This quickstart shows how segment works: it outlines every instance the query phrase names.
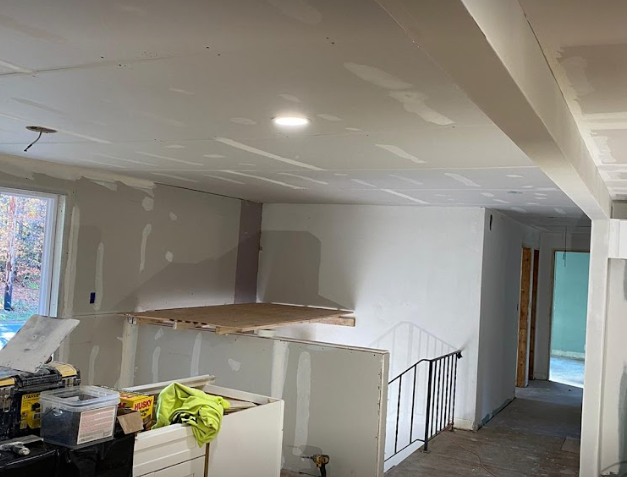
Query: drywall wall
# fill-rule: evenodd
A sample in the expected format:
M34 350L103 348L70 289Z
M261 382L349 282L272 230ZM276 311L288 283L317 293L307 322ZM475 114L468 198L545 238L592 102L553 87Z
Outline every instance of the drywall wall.
M285 328L277 332L283 336L386 349L390 351L390 378L396 376L421 358L438 356L458 348L464 350L464 357L459 363L456 422L459 427L472 428L475 424L475 411L482 247L485 210L477 208L431 208L319 205L263 205L262 240L258 291L260 300L346 308L356 310L356 328L321 325L310 325ZM395 399L390 389L390 402Z
M507 403L514 398L517 357L521 265L522 247L539 248L539 232L520 224L495 211L487 210L485 220L485 239L483 245L483 252L481 286L481 305L478 362L476 420L481 425L486 422Z
M245 334L222 336L206 331L185 330L179 331L156 326L140 325L137 346L143 352L137 354L135 365L135 384L142 384L202 374L214 374L218 385L272 396L285 400L283 463L285 469L316 475L317 471L310 461L304 460L300 456L324 453L332 456L328 472L329 477L357 476L370 477L383 476L382 447L384 441L386 400L388 353L383 351L285 339L264 338Z
M588 252L556 252L554 263L555 272L552 315L551 344L551 356L563 356L583 359L585 355L585 343L589 270L590 256Z
M605 342L605 368L600 398L601 402L601 449L600 460L602 475L610 475L609 472L614 472L614 475L624 475L627 471L627 348L624 343L627 335L627 322L624 318L627 314L627 260L611 259L609 263L608 293L607 302L607 324ZM584 393L589 392L584 387Z
M258 237L260 210L258 205L247 205L243 227L244 235L240 236L240 219L242 201L169 186L164 186L131 178L33 161L0 157L0 185L56 193L67 197L63 228L64 256L61 272L60 316L80 317L81 324L63 345L59 356L82 368L86 383L96 382L112 385L118 381L121 370L123 323L111 314L128 311L199 305L233 303L239 282L242 296L254 296L256 265L238 264L239 244L245 241L245 249L256 249L254 238ZM90 303L91 293L96 293L94 303ZM255 213L258 217L255 231Z
M538 292L536 318L536 335L534 369L534 375L535 379L545 380L549 378L550 347L552 304L553 282L553 266L554 254L556 250L585 251L590 251L590 233L568 233L564 234L552 233L542 233L540 240L540 261L538 283Z

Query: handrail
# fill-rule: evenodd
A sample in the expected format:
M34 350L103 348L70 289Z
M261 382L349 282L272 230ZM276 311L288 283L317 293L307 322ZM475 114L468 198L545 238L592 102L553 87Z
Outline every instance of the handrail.
M428 453L428 445L429 441L446 429L453 430L454 418L457 369L457 361L462 358L461 349L435 358L422 358L390 381L389 387L398 381L398 396L396 404L396 420L394 438L394 453L385 459L387 461L401 452L416 442L424 442L423 451ZM426 384L426 402L424 410L425 422L423 438L414 438L414 422L417 388L417 378L419 366L424 363L428 363L428 376ZM411 392L411 412L409 422L409 434L408 443L399 449L399 436L401 409L401 403L403 391L403 377L413 371L413 376Z

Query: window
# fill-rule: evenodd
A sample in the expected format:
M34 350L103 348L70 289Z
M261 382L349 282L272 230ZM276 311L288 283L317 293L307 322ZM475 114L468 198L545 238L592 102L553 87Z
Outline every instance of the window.
M57 219L63 215L58 213L63 204L62 198L57 195L26 191L0 188L0 349L10 339L31 315L36 314L55 316L57 312L58 278L56 271L59 267L58 241L55 234L58 229Z

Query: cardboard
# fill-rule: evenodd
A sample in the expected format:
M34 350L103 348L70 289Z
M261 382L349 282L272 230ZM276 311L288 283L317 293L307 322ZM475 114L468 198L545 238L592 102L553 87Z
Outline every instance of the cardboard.
M124 434L129 434L143 431L144 427L142 418L140 412L126 408L118 408L117 420L123 430Z

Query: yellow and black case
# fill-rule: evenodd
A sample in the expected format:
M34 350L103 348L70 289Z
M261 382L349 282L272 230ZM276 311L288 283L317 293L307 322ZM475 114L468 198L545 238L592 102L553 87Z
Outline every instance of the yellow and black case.
M52 362L42 366L37 372L33 373L22 372L5 368L0 368L0 374L4 377L0 378L0 440L16 437L29 434L37 433L40 426L40 411L39 396L42 391L80 385L80 374L79 370L68 364L57 362Z

